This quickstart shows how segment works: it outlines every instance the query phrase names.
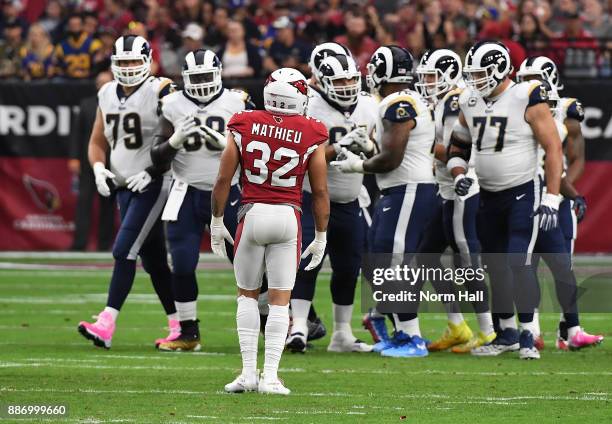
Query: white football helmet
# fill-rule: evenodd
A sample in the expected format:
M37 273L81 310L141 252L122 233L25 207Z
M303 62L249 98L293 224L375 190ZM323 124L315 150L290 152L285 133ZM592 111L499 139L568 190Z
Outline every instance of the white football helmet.
M267 111L275 113L288 115L305 114L308 102L308 85L306 79L302 73L292 68L282 68L273 72L268 78L264 87L264 106Z
M146 39L140 36L130 35L118 37L113 47L113 51L111 57L111 70L115 79L123 86L129 87L139 85L150 75L152 51ZM130 65L126 66L128 61L139 61L141 64L134 66Z
M477 43L468 50L464 65L464 76L467 87L468 86L477 92L483 97L487 97L506 79L513 69L507 47L501 43L496 41L488 41L484 40Z
M462 77L462 66L460 57L454 52L448 49L437 49L439 50L428 51L424 54L416 70L419 82L414 85L422 96L430 100L434 100L440 97L457 86Z
M535 56L525 59L521 64L519 70L516 75L517 81L521 82L526 80L529 77L534 76L541 80L545 80L557 91L563 90L563 85L560 84L560 76L557 67L553 61L547 57L543 56Z
M202 102L206 102L212 98L221 91L222 87L222 77L221 79L222 66L221 62L213 51L201 49L188 53L185 57L185 62L182 72L185 92L191 97Z
M313 77L316 83L320 83L318 71L320 65L323 60L327 57L331 55L343 55L347 56L352 57L351 53L348 48L338 43L332 42L327 42L316 46L313 50L311 54L310 59L308 64Z
M320 84L326 96L335 103L344 108L349 107L357 103L359 94L361 90L361 75L353 58L342 54L326 56L319 66L318 71ZM345 80L344 83L339 83L339 80Z

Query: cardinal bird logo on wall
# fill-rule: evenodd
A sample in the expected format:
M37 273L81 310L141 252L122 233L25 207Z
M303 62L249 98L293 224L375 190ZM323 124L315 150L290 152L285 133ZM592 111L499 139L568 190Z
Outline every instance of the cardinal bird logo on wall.
M36 206L48 213L51 213L59 209L61 203L59 193L55 186L48 182L43 180L38 179L26 174L21 178L26 189L29 193Z

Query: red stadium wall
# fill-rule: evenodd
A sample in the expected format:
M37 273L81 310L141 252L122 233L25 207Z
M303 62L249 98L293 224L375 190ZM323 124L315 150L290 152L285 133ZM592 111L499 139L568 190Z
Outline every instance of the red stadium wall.
M44 84L14 82L10 83L1 82L0 87L0 240L0 250L66 250L72 242L76 201L72 177L67 168L68 148L71 121L81 98L94 94L93 85L80 83ZM588 203L587 216L579 226L576 250L580 252L612 252L612 196L609 191L612 180L612 113L606 97L599 94L611 92L612 81L582 81L578 83L567 82L563 95L579 97L585 107L583 131L586 141L587 165L578 186ZM253 99L261 105L261 81L244 81L230 86L239 86L254 94ZM91 236L95 238L96 218L92 223ZM90 238L90 247L95 246L95 240ZM207 239L203 244L204 249L208 244Z

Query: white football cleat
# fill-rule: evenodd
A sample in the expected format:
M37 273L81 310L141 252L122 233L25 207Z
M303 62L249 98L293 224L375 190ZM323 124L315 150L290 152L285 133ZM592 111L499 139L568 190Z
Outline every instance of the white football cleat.
M291 392L291 390L285 387L280 379L272 380L266 380L263 373L259 379L258 390L259 393L273 394L282 395L289 395Z
M341 331L333 332L330 343L327 348L327 351L332 352L354 352L367 353L372 352L373 346L369 345L361 340L356 338L351 334Z
M242 393L252 391L257 391L259 382L257 373L250 376L245 376L244 374L240 374L235 380L228 384L226 384L224 388L226 392L231 393Z

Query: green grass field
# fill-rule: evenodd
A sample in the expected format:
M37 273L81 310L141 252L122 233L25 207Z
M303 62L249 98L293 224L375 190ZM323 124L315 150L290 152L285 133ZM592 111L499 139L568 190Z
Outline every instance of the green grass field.
M199 353L158 353L153 347L154 338L164 335L165 318L146 275L139 270L132 293L120 315L112 349L107 351L95 348L76 332L78 321L90 318L104 306L110 269L14 269L5 262L50 264L55 260L5 258L0 274L0 404L63 404L68 406L68 416L44 422L112 423L243 423L266 422L309 423L495 423L500 422L545 423L612 423L612 348L610 343L581 352L556 352L553 347L557 314L542 314L542 325L547 345L539 361L519 361L517 353L490 359L439 353L420 359L385 359L375 354L330 354L325 351L330 336L315 343L315 348L304 355L286 353L282 359L280 375L293 393L288 397L273 397L254 394L229 395L222 392L223 386L237 375L241 366L235 326L235 283L230 270L198 271L200 287L199 313L204 349ZM329 274L321 274L315 303L322 318L331 331L331 310L328 283ZM583 314L581 323L590 331L612 336L612 314ZM424 314L421 319L425 337L437 337L445 324L444 315ZM360 311L356 308L353 323L355 334L366 340L371 339L360 326ZM37 418L22 420L0 418L4 422L43 422ZM67 262L58 258L57 265Z

